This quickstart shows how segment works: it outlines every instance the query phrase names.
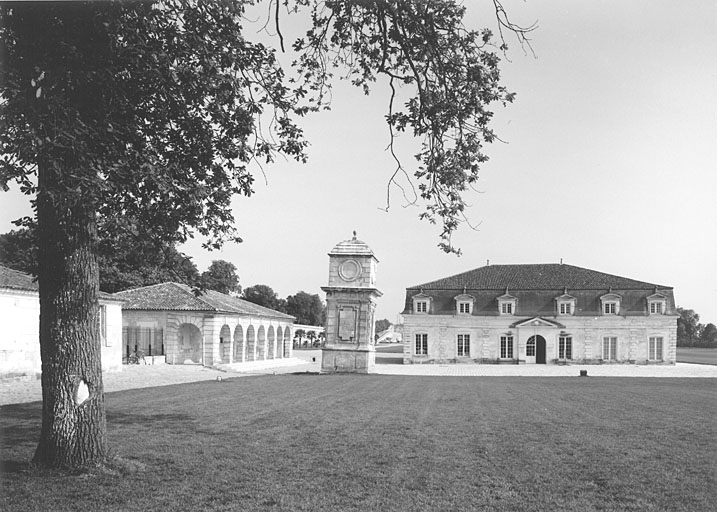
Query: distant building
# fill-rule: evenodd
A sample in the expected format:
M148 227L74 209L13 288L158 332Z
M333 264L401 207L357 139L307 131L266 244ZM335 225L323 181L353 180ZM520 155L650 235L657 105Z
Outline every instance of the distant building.
M634 280L565 264L528 264L524 265L492 265L408 288L403 316L404 363L462 363L555 364L566 363L600 364L605 363L674 364L676 360L677 313L672 288Z
M402 326L398 326L392 324L386 329L376 334L376 343L400 343L402 340Z
M134 352L137 348L147 356L160 356L169 364L196 364L213 365L287 358L292 354L292 331L294 317L211 289L197 296L189 286L176 283L164 283L116 293L115 296L124 300L122 316L124 351Z
M31 275L0 266L0 323L3 327L3 333L0 337L0 378L23 376L39 376L41 372L41 362L39 338L39 321L40 309L38 284ZM122 324L121 301L106 293L100 293L99 301L100 305L101 362L103 371L121 370L122 358L121 328Z

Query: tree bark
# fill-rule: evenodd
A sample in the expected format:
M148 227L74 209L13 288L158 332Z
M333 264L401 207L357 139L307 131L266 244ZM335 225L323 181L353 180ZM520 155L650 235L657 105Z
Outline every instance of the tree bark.
M38 251L40 300L40 342L42 365L42 388L43 400L41 437L32 461L40 466L74 468L101 464L106 458L106 422L101 363L101 346L98 321L99 272L96 257L97 225L94 211L80 200L69 201L62 198L67 196L67 191L62 189L62 173L74 170L67 160L41 163L38 166L37 214L39 237Z

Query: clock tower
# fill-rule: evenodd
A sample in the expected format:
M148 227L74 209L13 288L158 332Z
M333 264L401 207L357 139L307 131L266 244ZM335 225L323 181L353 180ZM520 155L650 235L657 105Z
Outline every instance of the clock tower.
M371 373L375 368L375 352L374 339L375 331L374 314L377 298L383 294L375 288L377 259L368 245L357 239L355 231L353 238L339 243L329 253L329 285L321 288L327 294L326 340L322 353L321 371L325 373Z

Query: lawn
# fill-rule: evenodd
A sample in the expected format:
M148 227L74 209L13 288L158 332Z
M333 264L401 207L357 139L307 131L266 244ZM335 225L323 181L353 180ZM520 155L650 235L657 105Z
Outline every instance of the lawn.
M287 510L295 511L478 510L505 511L714 510L717 497L717 384L714 379L578 378L449 378L303 374L236 378L107 394L108 430L119 470L70 475L27 468L39 431L40 403L0 407L2 459L3 463L1 510Z
M677 362L688 363L702 364L717 365L717 349L709 348L687 347L677 347Z

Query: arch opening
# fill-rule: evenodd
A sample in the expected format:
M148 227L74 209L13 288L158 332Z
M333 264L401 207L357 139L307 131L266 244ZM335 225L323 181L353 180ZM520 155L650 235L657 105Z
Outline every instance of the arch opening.
M196 325L188 323L184 323L179 326L177 333L177 352L172 361L178 364L201 364L203 359L202 348L202 334L200 330Z

